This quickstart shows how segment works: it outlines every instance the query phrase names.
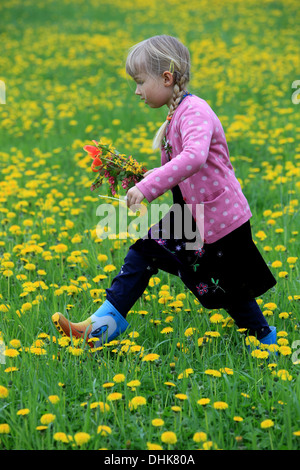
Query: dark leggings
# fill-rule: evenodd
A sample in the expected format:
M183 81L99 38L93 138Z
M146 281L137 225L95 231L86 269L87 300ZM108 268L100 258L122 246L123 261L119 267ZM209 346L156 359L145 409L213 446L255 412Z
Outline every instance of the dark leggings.
M106 289L107 298L125 318L127 313L141 296L147 287L150 279L153 275L158 273L158 268L154 265L152 258L145 256L133 249L129 249L128 253L125 258L121 270L113 280L110 288ZM228 313L233 319L239 328L245 328L248 334L255 336L260 340L271 331L267 322L262 312L255 299L251 299L243 302L239 301L225 308ZM192 286L182 280L195 295L200 300Z

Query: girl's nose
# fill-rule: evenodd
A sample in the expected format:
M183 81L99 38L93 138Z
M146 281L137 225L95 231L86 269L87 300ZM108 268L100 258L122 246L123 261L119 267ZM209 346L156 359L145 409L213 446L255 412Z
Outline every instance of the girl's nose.
M138 84L135 91L136 96L137 95L141 95L141 93L139 89Z

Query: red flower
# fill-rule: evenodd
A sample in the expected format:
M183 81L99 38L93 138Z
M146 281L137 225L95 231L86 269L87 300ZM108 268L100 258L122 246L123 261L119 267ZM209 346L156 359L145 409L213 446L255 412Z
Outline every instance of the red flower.
M102 153L102 151L96 147L91 145L87 145L82 148L93 158L93 159L97 157L98 155ZM95 140L94 142L96 142Z
M91 166L92 171L94 172L98 172L101 168L96 168L99 167L102 165L102 161L96 156L93 161L92 165Z

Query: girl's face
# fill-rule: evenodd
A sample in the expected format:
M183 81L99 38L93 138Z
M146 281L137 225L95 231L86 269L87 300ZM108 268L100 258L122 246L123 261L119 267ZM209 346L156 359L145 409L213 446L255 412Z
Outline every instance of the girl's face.
M173 75L169 72L164 72L161 76L156 78L152 77L145 73L140 73L135 79L137 85L136 89L135 94L141 97L141 100L144 100L150 107L154 108L158 108L165 105L169 106L173 93Z

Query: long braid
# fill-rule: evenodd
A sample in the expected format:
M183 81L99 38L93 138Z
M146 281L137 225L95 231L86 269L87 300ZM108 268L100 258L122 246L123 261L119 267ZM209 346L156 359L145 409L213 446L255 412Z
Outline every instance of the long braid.
M154 139L153 144L153 149L161 148L162 142L166 132L167 127L183 96L185 90L185 86L187 82L186 77L183 75L181 76L180 72L174 72L175 83L173 91L172 101L171 101L168 115L166 120L159 129Z

